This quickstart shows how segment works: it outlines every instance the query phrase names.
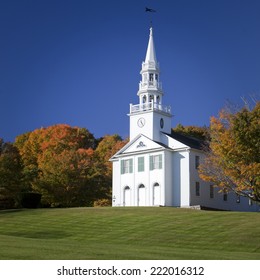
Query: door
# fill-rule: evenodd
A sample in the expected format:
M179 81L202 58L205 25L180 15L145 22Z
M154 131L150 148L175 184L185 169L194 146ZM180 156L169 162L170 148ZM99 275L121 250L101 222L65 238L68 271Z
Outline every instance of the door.
M145 201L146 203L145 191L145 187L143 184L139 186L138 191L138 206L146 206L146 205Z
M124 206L131 206L131 192L130 187L126 186L128 187L125 187L124 192Z
M160 205L161 203L161 197L160 190L160 186L157 182L155 185L154 183L153 192L153 205Z

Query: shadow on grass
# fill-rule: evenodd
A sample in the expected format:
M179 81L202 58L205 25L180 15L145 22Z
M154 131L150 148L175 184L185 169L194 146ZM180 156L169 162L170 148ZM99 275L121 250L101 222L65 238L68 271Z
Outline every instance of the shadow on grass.
M8 209L0 210L0 215L3 214L13 213L18 212L24 211L25 210L21 208L19 209Z
M45 230L43 231L35 231L17 232L8 232L3 235L10 236L19 237L33 239L63 239L68 237L72 235L63 231L51 230Z

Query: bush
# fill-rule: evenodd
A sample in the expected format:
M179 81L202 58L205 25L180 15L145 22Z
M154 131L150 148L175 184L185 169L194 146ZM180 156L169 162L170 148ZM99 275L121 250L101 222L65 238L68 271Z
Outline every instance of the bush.
M111 199L103 198L104 199L99 199L95 201L94 202L94 207L99 207L112 206Z
M10 209L15 208L15 199L12 197L4 196L0 196L0 210L6 209Z
M30 193L22 193L21 196L21 206L25 208L37 208L39 206L41 199L41 198L42 195L39 193L28 192Z

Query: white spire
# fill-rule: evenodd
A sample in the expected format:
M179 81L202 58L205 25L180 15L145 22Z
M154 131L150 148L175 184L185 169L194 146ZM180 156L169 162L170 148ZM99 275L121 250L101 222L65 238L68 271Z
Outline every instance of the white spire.
M145 63L152 62L153 62L157 63L155 50L153 38L153 30L151 26L150 31L150 33L148 45L146 54Z

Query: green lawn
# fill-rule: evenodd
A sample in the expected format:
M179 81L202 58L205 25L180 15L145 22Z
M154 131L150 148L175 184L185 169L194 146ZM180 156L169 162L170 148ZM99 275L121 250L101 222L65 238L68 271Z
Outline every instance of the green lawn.
M77 208L0 211L0 259L128 259L255 259L260 260L260 213L226 212L198 211L200 210L168 208L140 208Z

